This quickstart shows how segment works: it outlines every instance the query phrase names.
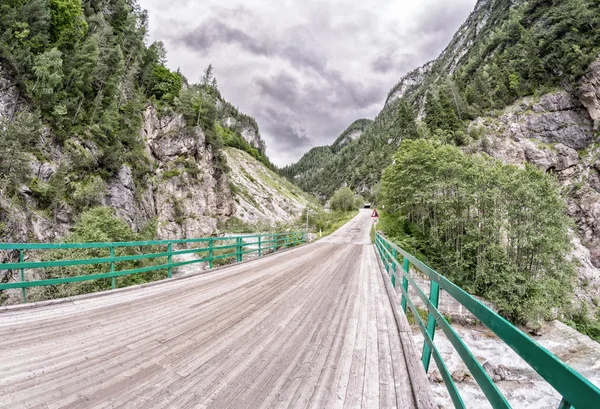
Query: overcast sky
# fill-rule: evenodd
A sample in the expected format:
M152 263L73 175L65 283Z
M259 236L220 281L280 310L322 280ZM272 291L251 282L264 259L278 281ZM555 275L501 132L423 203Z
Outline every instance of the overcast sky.
M407 72L438 56L473 8L477 0L154 0L140 0L141 6L149 11L150 41L163 40L168 52L168 66L173 69L180 67L190 82L198 82L204 68L212 62L222 95L243 112L256 118L267 147L267 153L273 162L280 166L293 162L313 146L331 144L352 121L361 118L373 118L381 109L390 88Z

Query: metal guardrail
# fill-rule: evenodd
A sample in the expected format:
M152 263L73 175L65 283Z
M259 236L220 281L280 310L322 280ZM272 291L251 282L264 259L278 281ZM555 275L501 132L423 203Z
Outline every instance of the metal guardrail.
M491 330L523 359L563 397L558 409L600 409L600 389L594 385L528 336L478 300L377 232L376 237L376 248L395 289L398 278L402 278L400 289L402 293L402 307L404 311L409 307L424 337L422 362L427 373L432 355L456 409L466 407L445 364L434 343L436 327L441 328L473 376L494 409L512 408L485 370L437 308L440 289L445 291L468 310L483 324ZM430 292L429 297L424 293L409 273L411 265L430 279ZM409 295L409 283L428 310L427 324L423 323Z
M0 283L0 291L8 289L22 288L23 303L27 302L26 288L72 283L76 282L110 278L112 289L116 288L116 277L125 276L159 270L167 270L167 277L172 278L172 268L197 263L208 262L211 269L215 260L235 258L236 262L241 262L244 255L255 253L260 257L266 252L274 252L282 248L293 247L303 243L305 239L304 232L292 232L288 233L262 234L258 235L171 240L128 242L94 243L0 243L0 250L19 251L19 263L0 263L0 270L19 270L21 280L17 282ZM56 267L65 267L100 264L110 263L110 270L105 273L65 277L31 281L25 280L25 269L40 269ZM61 249L109 249L109 257L82 259L68 259L49 261L36 261L28 262L24 261L26 250L58 250ZM120 271L115 270L115 263L130 261L155 259L167 257L167 263ZM137 254L119 256L115 256L115 248L139 247L141 251ZM206 257L190 260L173 262L172 257L187 254L198 254L206 252ZM148 246L166 247L166 251L158 252L142 253L140 248ZM173 250L173 245L196 245L201 247ZM236 241L231 245L214 245L226 241Z

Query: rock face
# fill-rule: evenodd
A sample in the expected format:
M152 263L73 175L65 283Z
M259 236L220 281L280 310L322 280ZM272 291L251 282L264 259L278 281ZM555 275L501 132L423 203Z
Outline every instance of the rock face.
M579 80L578 95L579 99L589 112L591 118L594 122L594 126L595 130L600 130L600 56L590 67L585 75Z
M218 162L201 128L188 126L181 115L176 114L159 117L153 105L144 110L141 137L146 142L146 152L154 171L152 176L143 181L136 181L129 165L123 164L115 176L103 183L105 194L100 203L114 208L117 215L128 223L134 230L139 231L150 221L157 221L158 239L176 239L200 237L212 234L217 230L217 224L230 218L238 211L244 221L255 224L261 221L290 222L304 205L306 199L295 199L288 188L287 195L281 194L277 188L265 184L253 186L254 180L260 180L259 174L267 172L263 165L231 148L227 157L231 171L226 172L227 164ZM66 234L74 222L72 210L68 207L58 209L51 219L35 210L38 206L30 188L24 185L20 192L24 200L24 207L0 195L0 223L4 223L5 241L24 242L33 240L45 242L53 240ZM46 134L44 143L51 147L53 162L40 162L32 156L31 161L31 176L42 182L47 182L63 160L69 161L67 153L52 145L52 139ZM15 106L3 102L16 99L11 87L0 93L1 115L10 115ZM261 204L255 207L248 198L239 193L235 196L230 189L229 179L237 180L240 186L244 186ZM248 126L241 135L254 146L264 148L264 143L254 128ZM74 139L71 144L93 158L96 147ZM249 171L257 178L250 180L245 177ZM7 80L0 77L0 84L8 84ZM273 180L274 174L267 177ZM274 183L286 183L282 180Z
M2 66L0 62L0 119L5 118L11 118L18 109L19 105L23 102L20 97L16 84L13 83L8 76L4 74Z
M264 142L261 137L259 132L254 128L249 126L242 129L240 133L243 138L247 142L253 147L257 149L262 152L264 152L266 148Z
M211 146L206 141L205 135L200 127L187 128L183 117L176 115L159 119L153 107L148 107L145 112L142 133L146 139L149 150L155 162L155 177L144 189L140 209L144 214L154 214L158 222L158 234L160 238L189 238L209 235L216 230L217 222L231 216L235 211L231 194L227 184L227 175L217 169Z
M355 130L345 135L344 139L339 142L340 147L341 146L345 145L350 142L357 139L362 135L363 131L361 130Z
M235 205L235 217L243 222L252 225L261 224L270 225L285 224L294 221L306 207L315 207L314 203L309 200L307 195L298 188L265 167L255 159L244 152L228 147L225 151L230 170L230 187L235 193L234 199Z
M578 228L573 236L574 249L572 256L578 263L579 281L576 293L579 302L587 303L593 312L596 308L595 303L600 296L600 176L598 136L594 128L594 106L588 107L574 95L564 90L542 96L539 101L526 98L505 109L501 116L478 118L469 125L468 132L477 139L466 150L484 151L491 156L506 162L520 165L530 163L547 172L552 172L563 186L569 213ZM592 89L591 84L598 84L598 73L593 66L587 77L588 90ZM600 90L593 87L594 94Z
M403 77L398 84L392 88L388 95L385 105L387 105L405 96L408 92L413 91L422 85L426 75L431 69L434 62L432 61L414 70Z

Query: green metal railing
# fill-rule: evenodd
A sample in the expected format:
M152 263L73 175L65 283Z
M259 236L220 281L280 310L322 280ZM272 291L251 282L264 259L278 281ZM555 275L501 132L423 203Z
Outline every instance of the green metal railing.
M0 283L0 291L8 289L22 289L23 303L27 302L27 288L55 285L110 278L112 289L116 288L116 278L118 277L160 270L167 270L167 277L172 278L172 268L197 263L207 262L212 270L215 260L234 258L236 262L241 262L244 255L255 253L259 256L304 243L305 238L303 232L293 232L242 236L200 238L194 239L103 243L57 243L53 244L39 243L0 243L0 250L13 251L19 251L19 263L0 263L0 271L7 270L20 271L20 281L5 283ZM31 281L25 280L25 270L91 265L110 263L110 268L106 273L73 276ZM78 259L65 259L49 261L37 261L25 262L25 251L60 250L62 249L109 249L110 257ZM126 270L115 270L115 263L130 261L150 260L167 257L167 263ZM204 257L191 260L173 262L173 256L205 253ZM120 248L139 248L139 253L130 255L115 256L115 250ZM166 251L142 253L141 248L151 246L158 248L164 247ZM173 250L174 245L197 246L181 250ZM236 244L220 245L216 244L230 241Z
M402 295L401 305L405 313L408 305L424 337L422 362L427 373L432 355L456 409L466 407L448 370L434 342L436 327L441 328L469 370L494 409L511 407L484 369L438 309L438 303L440 290L445 291L474 315L479 321L490 329L505 343L509 346L539 374L563 397L558 409L600 409L600 390L581 375L484 304L420 261L384 237L378 232L376 236L376 248L395 289L400 274L402 281L400 288ZM414 304L409 297L409 283L427 308L428 313L427 324L423 323ZM424 293L410 274L410 265L430 279L429 297Z

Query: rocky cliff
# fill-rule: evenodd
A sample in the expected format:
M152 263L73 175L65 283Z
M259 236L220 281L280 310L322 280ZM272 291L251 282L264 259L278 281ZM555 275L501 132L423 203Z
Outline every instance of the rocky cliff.
M268 226L293 222L312 199L247 153L234 148L220 148L215 152L214 142L209 139L201 126L190 126L183 115L175 112L159 114L153 104L148 104L142 114L139 140L144 148L143 160L148 169L144 177L139 177L131 163L122 163L115 174L108 178L93 176L81 188L94 198L83 206L108 206L135 231L140 231L151 222L156 224L157 239L176 239L200 237L217 233L230 218L239 219L249 225ZM24 153L29 165L25 183L14 190L0 188L0 240L7 242L48 242L59 240L69 232L82 208L74 202L64 201L50 208L40 193L54 178L61 177L66 185L73 182L68 170L82 158L97 163L97 146L83 135L73 136L61 144L54 138L49 127L43 127L36 138L36 150L45 154ZM241 135L254 149L264 151L265 146L255 121L230 107L224 109L222 126ZM6 75L0 75L0 121L9 121L15 113L28 107L27 103L21 99L17 88ZM14 259L15 254L0 254L1 260Z

